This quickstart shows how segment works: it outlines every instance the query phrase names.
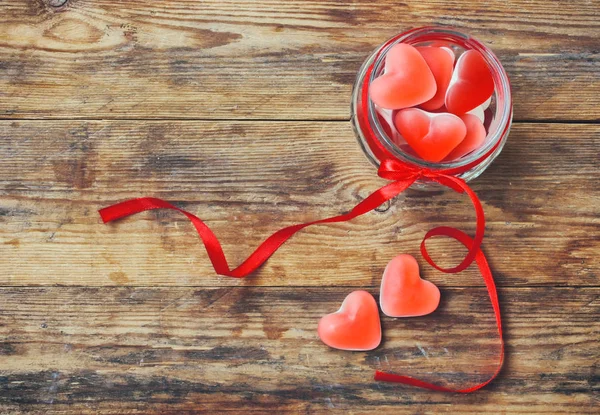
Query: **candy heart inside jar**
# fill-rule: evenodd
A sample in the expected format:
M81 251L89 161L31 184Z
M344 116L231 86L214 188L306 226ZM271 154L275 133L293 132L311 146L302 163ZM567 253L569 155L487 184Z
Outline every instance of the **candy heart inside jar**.
M434 170L456 171L456 176L469 181L481 174L500 152L508 135L512 119L512 100L508 78L500 62L490 49L470 36L450 29L430 27L411 30L394 37L372 53L362 66L354 86L352 102L352 121L358 140L369 159L377 166L384 159L395 158L413 165ZM431 73L417 75L410 86L421 85L428 90L422 94L411 89L406 92L419 97L420 103L395 97L403 94L403 86L408 84L403 66L408 62L408 69L427 65ZM435 86L431 89L431 79L435 79ZM415 57L414 50L421 52L419 57ZM413 50L409 50L405 45L410 45Z

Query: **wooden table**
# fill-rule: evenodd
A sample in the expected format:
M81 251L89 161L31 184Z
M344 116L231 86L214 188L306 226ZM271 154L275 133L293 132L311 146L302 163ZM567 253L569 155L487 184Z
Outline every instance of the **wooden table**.
M599 414L600 320L600 1L325 1L227 1L8 0L0 3L0 414L41 413L114 414L220 413L391 414L453 413ZM220 237L231 263L239 263L268 235L282 226L345 212L383 183L357 146L349 121L349 100L355 74L370 50L401 30L429 24L452 25L481 39L495 50L512 78L515 120L505 151L473 186L483 202L487 218L485 248L498 284L509 353L501 376L486 389L470 395L436 393L372 380L374 369L399 372L448 385L470 385L487 378L495 367L499 350L492 310L482 280L474 266L457 276L436 272L418 256L418 245L426 230L442 224L473 231L474 216L468 198L443 190L428 194L413 191L354 222L310 228L292 239L256 273L242 280L216 276L190 223L177 212L155 210L110 225L102 225L96 210L112 203L139 196L162 197L204 218ZM423 276L439 285L444 300L432 316L400 320L383 317L384 343L374 352L352 353L326 348L315 335L319 317L336 309L352 289L365 289L376 295L384 265L397 253L412 253L420 259ZM448 240L436 239L429 248L445 265L456 263L465 252Z

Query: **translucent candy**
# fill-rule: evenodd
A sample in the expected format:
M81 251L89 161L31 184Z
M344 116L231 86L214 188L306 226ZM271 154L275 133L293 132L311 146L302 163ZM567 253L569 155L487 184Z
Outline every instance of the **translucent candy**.
M419 267L415 258L410 255L403 254L396 257L389 262L384 272L381 284L380 295L380 305L383 313L391 317L409 317L422 316L431 313L437 309L440 301L440 292L437 286L430 282L422 279L419 274Z
M416 48L424 58L433 74L436 81L437 90L433 98L426 102L420 105L421 108L428 111L436 110L444 105L446 92L452 76L455 56L453 52L447 48L441 48L428 46L426 47L418 47Z
M323 316L319 322L317 331L320 338L325 344L333 348L344 350L359 351L363 351L375 349L381 343L381 326L379 312L376 301L371 294L365 291L354 291L345 298L340 308L337 312Z
M460 117L467 129L466 135L462 142L453 150L450 153L446 158L446 160L455 160L481 147L485 141L487 133L483 123L478 117L472 114L465 114ZM482 115L483 117L483 110Z
M402 109L421 104L433 98L437 90L436 80L425 60L419 51L411 45L401 43L392 47L386 55L385 68L385 73L377 78L371 83L369 93L372 101L377 105L386 109Z
M482 104L491 97L494 91L494 83L491 72L488 66L480 52L473 50L467 50L458 59L449 85L446 93L445 102L446 107L452 114L461 115L470 111Z
M467 130L463 121L455 115L447 113L430 113L417 108L411 108L399 111L394 118L394 123L397 129L416 153L423 159L430 162L440 162L455 148L462 142L465 137Z
M485 102L467 113L475 115L479 118L482 123L484 123L485 117L485 110L490 106L491 102L491 96L489 99L485 101Z

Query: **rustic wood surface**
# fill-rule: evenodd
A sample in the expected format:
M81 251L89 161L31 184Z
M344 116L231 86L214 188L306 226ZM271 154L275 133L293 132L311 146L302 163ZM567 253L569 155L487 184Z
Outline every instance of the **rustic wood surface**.
M381 0L375 8L371 0L342 1L300 0L295 1L183 0L122 2L118 0L71 0L59 8L49 6L43 0L3 1L0 31L2 62L0 78L4 99L0 100L0 116L12 118L155 118L346 119L349 115L349 94L358 68L367 55L380 43L404 29L431 24L452 25L477 37L494 48L510 74L515 94L515 115L517 119L600 120L598 65L600 61L600 14L598 1L497 0L493 1L413 1Z
M319 1L224 1L11 0L0 3L0 414L328 413L593 414L600 413L600 26L600 1ZM472 186L482 200L487 219L485 249L497 281L506 332L508 358L501 376L485 390L462 397L372 381L374 369L401 372L455 387L484 380L494 369L499 348L490 302L475 267L452 277L422 266L423 276L441 286L441 309L430 316L405 320L383 318L384 340L380 348L366 353L335 352L319 342L315 328L321 315L334 311L353 288L367 289L377 297L382 270L389 259L401 252L416 254L425 231L443 223L473 232L473 210L466 198L448 191L428 193L413 191L351 223L313 227L294 237L256 273L241 281L216 276L190 223L176 212L147 212L111 225L101 225L96 209L137 195L162 197L206 219L222 241L231 263L239 263L268 235L282 226L344 212L382 184L356 144L348 118L350 93L356 70L371 50L398 31L429 24L452 25L476 36L495 49L511 77L515 99L515 123L503 154ZM431 240L430 251L446 265L455 264L464 253L448 240Z
M192 410L270 413L268 409L301 413L362 412L376 411L417 413L442 412L452 405L451 413L496 413L500 404L506 413L597 413L597 399L590 393L597 385L597 367L589 364L597 358L598 316L600 312L600 288L508 288L500 290L508 338L508 357L503 377L483 392L459 397L373 382L373 370L396 370L451 385L481 381L495 368L498 353L493 314L484 288L444 288L444 300L435 315L410 320L383 318L384 342L378 349L365 353L351 353L325 348L316 337L315 324L319 317L337 307L348 291L343 288L273 288L242 287L210 288L69 287L15 288L0 289L0 301L9 312L3 313L2 337L3 399L24 409L71 410L77 413L160 413ZM540 302L540 297L553 301Z

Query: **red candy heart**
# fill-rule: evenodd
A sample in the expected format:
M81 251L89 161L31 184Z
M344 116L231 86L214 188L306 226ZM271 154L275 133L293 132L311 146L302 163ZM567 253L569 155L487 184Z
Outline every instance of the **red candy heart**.
M464 122L458 117L452 114L446 113L431 113L415 108L400 110L394 117L394 123L397 129L407 142L422 159L431 162L438 162L443 160L464 138L467 131Z
M391 260L384 272L380 292L380 305L383 313L391 317L410 317L421 316L432 313L438 307L440 299L440 292L437 286L430 282L420 278L418 262L410 255L402 254Z
M388 109L399 109L411 107L429 101L436 93L437 88L435 78L425 60L416 48L407 44L400 43L392 47L386 55L385 68L385 73L374 80L370 86L369 92L372 101L380 107Z
M446 93L445 104L448 110L453 113L459 115L463 114L475 108L483 103L491 97L494 91L494 81L490 70L482 55L478 51L472 50L467 50L458 59L449 85Z
M433 74L436 81L437 90L433 98L419 106L428 111L436 110L444 105L446 92L453 74L454 58L453 52L447 48L429 47L419 47L415 48L421 53Z
M365 291L354 291L345 298L340 308L337 312L322 317L318 325L318 334L321 340L327 345L333 348L344 350L357 351L363 351L375 349L381 343L381 327L379 313L376 302L372 295Z
M467 129L466 135L462 142L453 150L450 153L446 158L446 160L455 160L481 147L485 141L487 134L485 127L479 117L473 114L468 113L460 116L461 120L464 122ZM482 112L482 118L483 116L483 110Z

